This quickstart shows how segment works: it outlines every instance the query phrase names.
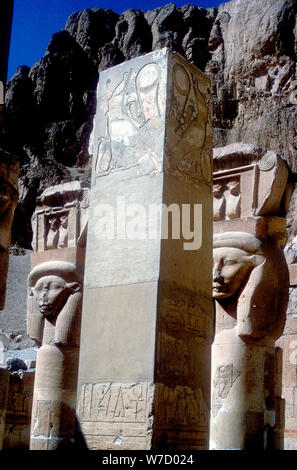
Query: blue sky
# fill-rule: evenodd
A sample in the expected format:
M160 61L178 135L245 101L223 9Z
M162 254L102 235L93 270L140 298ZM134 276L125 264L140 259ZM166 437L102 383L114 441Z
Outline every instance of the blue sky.
M109 8L118 13L130 8L149 10L170 3L170 0L166 1L158 0L90 0L14 0L14 11L10 52L8 75L8 81L12 76L19 65L27 65L31 67L36 61L43 57L46 47L52 34L60 30L64 27L67 18L71 13L87 8ZM188 3L194 4L200 7L217 7L224 0L206 0L188 1L174 1L177 6L181 6Z

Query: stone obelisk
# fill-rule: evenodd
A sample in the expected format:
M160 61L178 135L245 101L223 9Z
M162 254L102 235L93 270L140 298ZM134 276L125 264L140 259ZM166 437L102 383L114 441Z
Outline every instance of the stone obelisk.
M207 449L210 397L210 353L213 319L211 295L212 237L212 145L210 83L206 76L180 56L163 48L100 73L97 95L97 109L92 138L93 163L89 226L87 244L77 412L82 435L89 449ZM188 207L196 223L196 240L177 235L181 224L186 225ZM175 224L167 240L163 230L170 207ZM152 210L156 206L160 207L159 215ZM182 214L182 204L187 206Z

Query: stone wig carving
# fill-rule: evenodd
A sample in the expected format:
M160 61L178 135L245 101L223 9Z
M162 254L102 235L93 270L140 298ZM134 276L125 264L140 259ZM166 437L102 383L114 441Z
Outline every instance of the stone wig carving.
M260 341L265 338L277 339L282 333L284 326L288 297L288 269L283 253L272 238L259 239L251 234L242 232L227 232L214 235L214 262L213 285L213 296L225 312L237 320L237 333L243 341L248 342Z
M53 261L43 263L35 267L31 272L28 279L28 303L27 326L29 336L39 344L48 344L60 346L75 346L79 345L80 324L82 296L82 277L76 266L69 262L57 261Z

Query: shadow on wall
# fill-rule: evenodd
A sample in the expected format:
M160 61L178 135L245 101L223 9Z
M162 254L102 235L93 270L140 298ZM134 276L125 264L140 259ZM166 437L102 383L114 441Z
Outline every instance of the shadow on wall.
M275 423L273 435L272 450L284 450L284 436L285 418L285 414L286 400L282 396L282 387L283 365L283 351L280 347L276 347L275 352L275 410L276 410L275 417Z

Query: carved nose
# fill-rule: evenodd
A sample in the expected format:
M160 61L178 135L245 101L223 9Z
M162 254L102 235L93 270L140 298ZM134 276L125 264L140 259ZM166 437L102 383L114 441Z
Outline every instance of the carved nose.
M43 290L41 294L41 296L43 300L47 300L47 296L48 294L47 290Z
M213 270L213 280L218 280L222 278L220 271L219 266L215 266Z

